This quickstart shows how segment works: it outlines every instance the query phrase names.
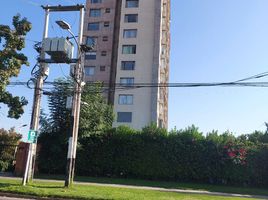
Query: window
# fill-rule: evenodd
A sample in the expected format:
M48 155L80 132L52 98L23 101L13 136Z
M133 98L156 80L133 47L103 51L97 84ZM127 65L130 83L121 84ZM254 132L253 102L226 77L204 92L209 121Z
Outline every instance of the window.
M106 56L107 54L107 52L106 51L102 51L101 54L101 56Z
M85 55L85 59L90 60L96 60L96 52L86 52Z
M86 41L86 45L89 46L95 46L97 42L97 37L87 37Z
M104 22L104 27L109 27L110 25L110 23L108 22Z
M136 38L137 36L137 29L126 29L125 31L124 29L123 37L126 38Z
M134 78L132 77L123 77L125 78L120 78L120 85L127 86L133 86L134 84Z
M100 71L105 71L106 67L104 66L100 66Z
M100 25L97 21L96 23L89 23L88 26L88 30L95 31L100 29Z
M121 64L121 70L134 70L135 68L135 61L122 61Z
M126 8L134 8L139 6L139 0L126 0Z
M132 121L132 112L118 112L117 115L117 122L126 123L131 123Z
M138 14L126 14L125 16L125 20L123 20L127 23L133 23L138 22Z
M121 105L132 105L133 103L133 95L119 95L119 97L118 104Z
M108 41L108 36L103 36L102 41Z
M86 66L85 69L85 75L87 76L91 76L95 74L95 66Z
M92 17L100 17L101 15L101 9L90 9L90 11L89 16Z
M102 0L91 0L92 5L93 4L98 3L102 3Z
M123 45L122 52L122 54L136 54L136 45Z
M110 8L106 8L105 11L105 13L110 13L111 11L111 9Z

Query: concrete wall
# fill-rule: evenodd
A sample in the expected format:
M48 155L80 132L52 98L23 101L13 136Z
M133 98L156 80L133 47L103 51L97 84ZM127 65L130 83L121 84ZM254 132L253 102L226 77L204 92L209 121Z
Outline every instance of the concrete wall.
M140 0L138 8L125 8L125 1L123 1L122 6L119 47L116 82L119 83L121 77L135 77L135 83L152 83L153 78L152 71L154 61L155 25L155 20L158 20L155 17L155 6L157 5L155 0ZM150 124L153 121L151 113L151 95L152 93L151 88L142 88L140 89L135 89L124 91L116 91L115 96L115 112L132 112L133 119L132 123L119 123L115 122L113 126L123 125L127 125L133 128L140 129L146 125ZM118 98L120 94L130 94L134 95L134 101L133 105L118 105ZM123 39L123 29L137 29L138 33L137 38L129 39ZM132 61L136 61L136 65L135 70L129 71L121 70L121 61ZM122 45L131 45L136 44L136 54L132 55L128 55L122 54ZM138 23L125 23L124 18L125 14L138 14Z

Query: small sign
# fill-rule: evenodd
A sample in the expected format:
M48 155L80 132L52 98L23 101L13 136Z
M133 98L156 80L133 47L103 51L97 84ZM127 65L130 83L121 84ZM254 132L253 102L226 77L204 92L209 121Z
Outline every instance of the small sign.
M31 143L36 143L37 141L37 131L31 130L28 132L28 142Z

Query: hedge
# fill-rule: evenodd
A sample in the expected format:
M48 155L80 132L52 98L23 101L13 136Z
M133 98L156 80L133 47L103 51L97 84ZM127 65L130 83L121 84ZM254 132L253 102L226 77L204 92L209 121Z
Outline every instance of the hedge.
M205 136L194 126L181 130L174 130L168 133L163 129L159 129L154 126L149 126L140 131L136 131L126 127L121 127L101 133L90 134L86 137L79 139L78 151L76 165L76 174L83 176L92 176L111 177L134 178L153 180L161 180L184 181L233 185L268 186L268 143L264 142L260 138L266 137L267 133L258 132L250 135L243 135L239 137L235 137L229 132L220 135L214 131ZM45 163L39 162L42 166L41 172L46 172ZM54 172L58 172L65 169L60 165Z
M138 131L129 131L125 128L108 132L103 134L94 134L88 137L81 139L78 152L76 169L79 175L119 177L134 178L139 178L153 180L197 181L198 182L228 184L250 185L261 186L268 186L268 145L260 142L255 143L239 138L235 138L232 134L228 133L219 136L216 132L208 134L205 138L194 126L187 129L166 134L160 131L154 131L157 133L148 133L148 130Z

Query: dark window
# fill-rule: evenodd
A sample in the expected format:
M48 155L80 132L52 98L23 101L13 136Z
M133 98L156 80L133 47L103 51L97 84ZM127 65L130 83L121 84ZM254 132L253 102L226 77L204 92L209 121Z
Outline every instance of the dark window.
M105 71L106 67L104 66L100 66L100 71Z
M98 3L102 3L102 0L91 0L92 5L93 4Z
M105 13L110 13L111 11L111 9L110 8L106 8L105 11Z
M136 45L123 45L122 50L122 54L136 54Z
M135 68L135 61L122 61L121 64L121 69L124 70L134 70Z
M129 123L132 122L132 112L118 112L117 115L117 122L125 123Z
M101 54L101 56L106 56L107 54L107 52L106 51L102 51Z
M103 41L108 41L108 36L103 36L103 40L102 38Z
M126 0L126 8L134 8L139 6L139 0Z
M125 20L124 21L128 23L133 23L138 22L138 14L126 14L125 16Z
M90 60L96 60L96 52L86 52L85 55L85 59Z
M88 30L93 30L91 31L99 30L100 29L100 25L97 21L96 23L89 23L88 26Z
M104 22L104 27L109 27L110 25L110 23L108 22Z

